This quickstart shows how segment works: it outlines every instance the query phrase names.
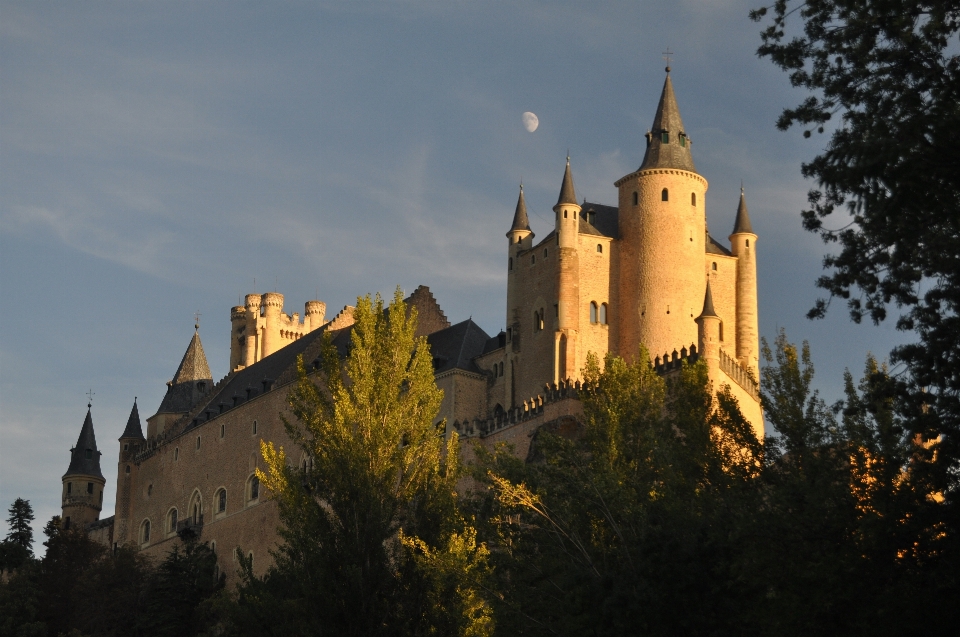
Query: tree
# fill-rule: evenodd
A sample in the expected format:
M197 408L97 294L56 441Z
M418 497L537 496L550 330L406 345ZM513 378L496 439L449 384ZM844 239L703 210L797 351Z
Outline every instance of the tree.
M182 635L202 635L207 629L212 629L216 622L213 605L216 594L223 588L224 578L217 569L217 557L206 542L201 542L194 538L188 538L174 546L156 568L146 572L142 578L130 582L130 589L142 588L145 601L139 602L142 607L138 617L128 613L128 630L136 626L139 635L146 637L174 637ZM113 582L117 579L111 569L106 574Z
M274 555L275 563L261 579L254 576L249 561L241 559L243 573L233 623L238 633L273 634L401 635L406 634L485 635L492 624L489 609L478 589L485 571L486 549L476 543L474 531L458 511L456 488L459 475L459 448L456 433L444 445L445 423L435 421L443 394L435 385L432 359L425 338L416 337L416 309L405 307L399 288L387 312L380 297L358 299L348 355L342 360L330 341L326 341L320 371L315 377L298 361L299 381L289 397L294 421L284 421L288 433L305 456L299 468L290 466L284 449L261 443L267 470L257 474L279 507L282 544Z
M750 12L752 20L762 21L772 8L772 21L762 32L758 53L789 73L791 83L812 93L796 107L784 110L776 125L783 130L795 125L805 126L804 136L823 132L834 116L840 116L825 150L801 168L804 176L816 180L817 188L809 192L810 209L802 212L804 227L840 249L824 258L826 273L816 283L830 294L828 300L819 300L808 316L823 317L831 298L845 298L852 318L857 322L867 315L876 323L884 320L891 305L902 308L896 327L915 331L920 341L894 349L891 359L905 364L911 374L899 388L905 402L900 409L911 409L909 428L930 440L947 433L940 446L941 481L948 498L953 497L960 450L960 248L960 56L956 48L960 9L955 0L777 0L773 5ZM791 30L793 18L802 21L802 31Z
M32 555L33 534L31 523L34 519L34 514L29 501L21 498L17 498L8 510L9 517L6 519L9 530L5 541L16 543L25 549L28 554Z
M729 391L710 392L705 364L685 365L678 376L664 380L650 367L648 354L642 350L633 365L608 355L601 373L598 360L591 355L585 373L583 428L578 435L565 437L541 428L535 439L537 462L523 463L505 448L491 455L481 454L476 478L490 484L489 498L481 492L476 507L492 522L482 530L490 539L499 591L498 624L504 634L559 635L608 634L686 634L735 632L748 591L736 584L735 559L744 515L757 507L752 489L761 468L762 448Z

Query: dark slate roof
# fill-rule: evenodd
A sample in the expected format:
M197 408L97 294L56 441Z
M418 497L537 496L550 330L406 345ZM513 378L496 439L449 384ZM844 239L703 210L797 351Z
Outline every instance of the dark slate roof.
M640 170L651 168L670 168L686 170L692 172L696 171L692 157L689 137L684 146L680 145L680 134L685 132L677 104L670 76L668 72L663 88L661 96L652 127L648 137L647 147ZM669 143L663 143L660 136L665 132L669 134Z
M183 357L172 382L175 384L185 382L203 380L210 380L212 377L199 336L197 331L193 336Z
M142 440L144 439L136 398L135 400L126 425L125 429L120 438L120 440L127 438Z
M481 354L485 354L505 347L506 343L506 333L501 330L497 335L488 339L483 348Z
M525 202L522 185L521 185L517 204L510 232L517 231L531 231L529 224Z
M305 365L309 368L318 360L323 348L324 335L328 334L341 357L350 352L352 325L339 329L330 327L340 322L335 319L321 328L310 332L254 364L227 376L182 419L179 426L181 430L190 428L194 419L204 423L207 418L205 414L209 412L211 418L218 414L275 388L297 380L296 365L298 355L303 355ZM428 336L432 332L449 327L449 323L428 287L420 285L405 301L409 307L416 306L418 315L417 336Z
M557 205L566 204L577 204L577 200L575 192L569 158L568 156L564 175L558 200Z
M483 373L472 359L484 353L486 345L491 339L471 318L446 329L428 335L427 340L430 346L434 362L435 373L440 373L454 369L460 369L477 373Z
M741 191L739 203L737 211L734 229L732 234L745 233L754 234L752 228L745 200L745 196L742 187Z
M71 460L68 468L63 478L74 475L88 475L103 478L100 466L100 453L97 448L89 404L88 410L75 446L71 451ZM90 454L89 459L86 454L89 450Z
M210 370L197 332L195 332L184 355L173 379L168 385L168 389L161 403L157 413L184 413L189 411L211 388L213 384Z
M728 256L732 256L732 252L727 248L718 242L710 235L709 231L707 231L705 241L705 253L710 254L718 254Z
M707 282L703 309L699 317L718 317L715 311L712 296L712 292L709 278Z
M583 220L580 224L580 234L594 234L616 239L618 236L618 208L613 206L609 206L583 201L581 215ZM588 221L591 212L594 213L592 222Z

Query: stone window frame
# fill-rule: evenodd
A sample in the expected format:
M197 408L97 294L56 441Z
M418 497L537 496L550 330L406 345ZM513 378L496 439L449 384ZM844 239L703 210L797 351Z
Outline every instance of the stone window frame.
M179 522L179 512L177 507L171 507L167 512L164 518L165 534L168 538L176 535L177 529L177 525Z
M591 301L589 307L589 320L590 324L598 324L599 320L599 304L595 301Z
M604 325L605 326L609 324L609 310L608 303L602 302L599 307L598 321L600 325Z
M260 503L260 492L261 484L255 472L253 472L248 477L245 483L245 506L253 506Z
M668 188L663 188L661 194L661 201L664 202L669 202L669 192Z
M204 509L202 494L199 488L195 488L191 494L190 503L187 510L188 518L193 520L193 524L198 524L202 518Z
M149 518L144 518L141 522L138 531L138 543L142 549L150 544L151 522Z
M227 512L228 498L227 489L223 486L219 486L215 492L214 495L215 519L219 519L225 516Z

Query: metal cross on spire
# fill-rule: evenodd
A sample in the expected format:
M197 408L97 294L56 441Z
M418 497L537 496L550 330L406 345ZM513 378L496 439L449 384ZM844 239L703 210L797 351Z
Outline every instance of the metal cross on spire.
M200 317L203 315L197 310L194 315L195 323L195 330L199 330L199 325Z
M95 392L93 392L91 387L86 394L88 397L88 410L92 405L92 401L93 397L95 394Z
M672 59L673 52L670 51L669 45L666 50L666 51L662 52L663 58L667 64L666 71L670 73L670 66Z

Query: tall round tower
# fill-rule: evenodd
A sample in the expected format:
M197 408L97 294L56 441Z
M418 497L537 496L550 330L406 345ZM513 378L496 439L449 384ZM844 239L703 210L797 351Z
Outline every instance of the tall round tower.
M757 235L753 232L742 188L733 232L729 237L732 252L737 259L736 314L737 358L739 363L753 372L755 378L759 379L759 345L756 246Z
M231 330L230 353L230 362L229 371L235 371L239 366L244 365L245 339L245 334L247 326L246 307L237 305L231 308Z
M580 278L578 243L581 206L577 202L573 181L569 157L567 157L566 167L557 203L553 209L556 215L555 226L558 239L558 253L556 274L558 330L555 336L554 369L554 382L578 377L577 354L580 308L579 288Z
M619 192L620 273L618 326L619 330L619 354L631 361L642 342L653 356L662 355L698 342L698 327L695 318L702 308L706 279L703 267L705 248L705 196L708 186L707 181L696 172L691 152L691 141L683 126L673 89L668 66L666 78L652 128L646 135L646 151L640 169L616 181Z
M91 405L88 403L88 410L75 446L71 451L71 459L67 471L62 477L62 519L64 528L83 527L87 524L98 520L102 505L105 480L100 467L100 453L97 448L90 410Z
M519 352L519 311L521 291L521 282L519 254L531 247L535 236L530 227L522 185L521 185L512 225L506 235L508 239L508 266L506 327L507 333L507 364L504 370L506 391L505 399L509 407L515 406L515 393L516 381L514 370Z
M135 461L136 455L142 448L145 442L140 418L137 403L135 398L125 429L119 439L120 449L118 464L114 533L114 542L119 545L132 541L136 541L136 531L131 523L134 502L133 496L136 486L136 479L139 468Z
M243 365L250 366L257 362L261 357L261 349L260 336L258 332L261 306L261 295L253 293L245 295L245 309L246 321L244 357Z
M279 349L283 346L280 336L280 316L283 306L284 298L282 294L275 292L269 292L262 295L262 304L264 308L263 314L265 321L263 333L262 353L262 357L265 358Z
M307 331L312 331L320 328L324 323L326 304L317 300L305 302L305 326Z

